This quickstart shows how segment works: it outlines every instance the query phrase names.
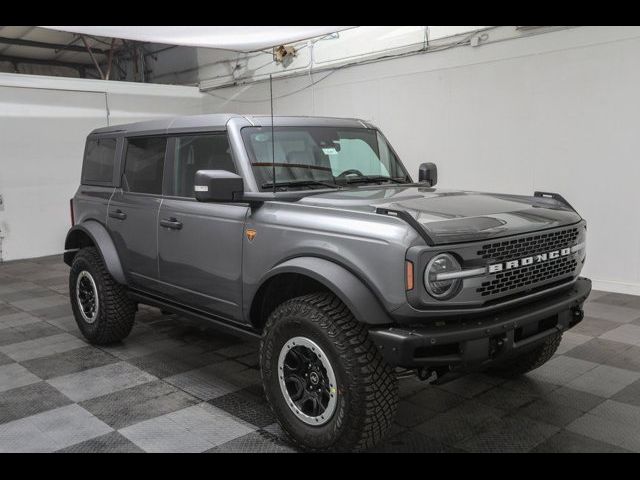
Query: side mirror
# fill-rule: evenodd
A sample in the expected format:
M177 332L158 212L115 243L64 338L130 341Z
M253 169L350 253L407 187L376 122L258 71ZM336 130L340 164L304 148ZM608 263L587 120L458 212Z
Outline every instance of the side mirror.
M241 201L244 190L243 178L235 173L223 170L198 170L195 175L194 191L196 200L203 202L228 202Z
M419 182L423 182L429 184L430 187L436 186L438 177L437 172L437 166L433 163L422 163L419 168Z

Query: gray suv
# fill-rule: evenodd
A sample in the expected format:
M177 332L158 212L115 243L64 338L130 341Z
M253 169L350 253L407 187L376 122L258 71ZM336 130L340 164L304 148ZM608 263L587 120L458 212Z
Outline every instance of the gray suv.
M437 189L436 165L422 163L415 183L382 133L368 122L356 119L222 115L201 115L95 129L87 138L80 186L71 202L73 225L66 238L64 260L70 267L70 299L78 326L90 343L105 344L123 340L131 330L138 303L151 305L243 335L260 338L260 362L265 395L282 426L296 444L307 450L358 450L373 447L391 426L398 402L398 377L415 373L422 379L441 384L467 372L482 370L509 376L526 373L552 358L564 332L583 319L582 305L592 289L590 281L579 276L585 260L586 223L560 194L540 192L526 196Z

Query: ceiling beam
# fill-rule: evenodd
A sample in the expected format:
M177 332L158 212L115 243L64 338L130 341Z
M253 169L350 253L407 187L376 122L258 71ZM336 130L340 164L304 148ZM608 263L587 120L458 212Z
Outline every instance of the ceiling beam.
M77 70L81 76L84 76L84 72L88 69L94 70L96 68L91 64L78 63L55 60L37 59L21 57L9 56L0 54L0 62L9 62L15 65L22 64L29 64L64 67L71 68Z
M91 48L87 42L85 36L83 35L82 34L81 38L86 48L86 49L90 56L96 68L100 75L101 79L105 80L105 76L98 62L98 61L94 55Z
M49 43L29 40L12 38L0 37L0 44L4 44L14 46L21 46L46 49L70 51L87 53L86 48L82 46L69 44L63 44ZM108 50L96 48L92 46L91 50L95 53L103 55L108 55Z

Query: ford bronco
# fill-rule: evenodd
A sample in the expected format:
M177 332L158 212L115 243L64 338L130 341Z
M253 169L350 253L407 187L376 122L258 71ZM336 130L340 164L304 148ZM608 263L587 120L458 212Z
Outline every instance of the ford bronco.
M309 451L370 449L391 426L398 403L398 376L413 374L437 384L471 371L484 370L502 375L519 375L539 367L553 356L564 332L583 319L582 306L592 287L589 280L579 276L585 260L586 222L560 194L540 192L527 196L438 189L435 164L422 163L415 182L381 132L368 122L355 119L226 115L219 114L172 118L96 129L87 138L80 186L71 202L72 224L65 241L65 262L70 265L70 300L80 331L94 345L121 341L130 333L139 303L209 323L237 334L260 338L260 366L265 396L281 425L297 445Z

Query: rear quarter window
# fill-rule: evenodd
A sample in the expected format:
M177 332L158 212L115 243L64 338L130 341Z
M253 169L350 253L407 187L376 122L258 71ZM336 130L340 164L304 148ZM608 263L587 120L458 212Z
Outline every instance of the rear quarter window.
M88 140L86 146L83 170L83 183L109 184L112 183L113 177L116 148L116 139L112 138L105 138L101 139L94 139Z

